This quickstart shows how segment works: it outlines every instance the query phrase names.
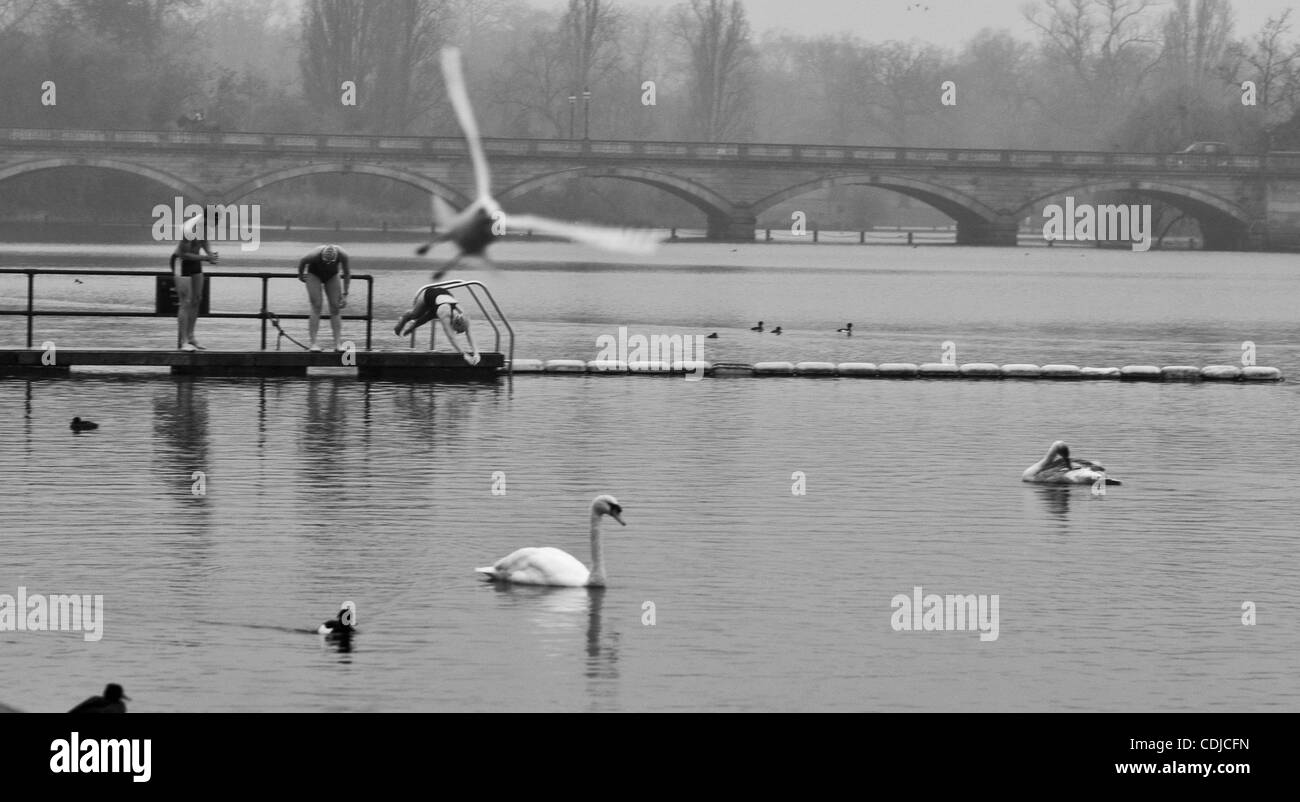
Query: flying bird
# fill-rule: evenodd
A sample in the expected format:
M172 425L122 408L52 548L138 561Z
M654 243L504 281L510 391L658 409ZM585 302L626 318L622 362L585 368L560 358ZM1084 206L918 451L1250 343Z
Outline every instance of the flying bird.
M432 280L437 281L465 257L475 256L491 267L496 267L485 255L486 247L507 230L530 230L545 235L568 239L612 251L645 255L654 251L660 237L652 231L614 228L558 221L532 215L507 215L491 195L489 170L461 69L460 54L458 48L444 48L441 55L443 73L448 95L466 140L475 175L476 197L468 206L456 213L437 194L432 198L435 235L433 239L417 248L416 253L424 256L435 243L453 241L459 251L451 260L432 273Z

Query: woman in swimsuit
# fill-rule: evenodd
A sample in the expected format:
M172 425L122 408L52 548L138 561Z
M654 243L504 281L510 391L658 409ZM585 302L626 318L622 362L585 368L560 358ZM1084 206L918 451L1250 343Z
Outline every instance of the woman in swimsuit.
M170 258L170 268L173 274L177 298L178 343L181 350L192 351L202 348L195 339L194 330L203 295L205 277L202 272L202 262L216 263L219 255L211 249L206 239L202 239L182 237Z
M321 351L317 343L322 301L322 289L330 304L330 319L335 351L341 350L341 311L346 305L350 283L349 255L336 245L328 244L315 249L300 260L298 267L298 279L306 284L311 308L309 323L310 351Z
M459 307L458 302L448 290L442 287L433 286L425 289L417 295L413 308L401 316L394 329L397 336L410 336L417 328L437 317L449 341L470 365L478 365L480 357L469 330L468 318ZM470 353L466 353L456 340L455 333L463 333L469 345Z

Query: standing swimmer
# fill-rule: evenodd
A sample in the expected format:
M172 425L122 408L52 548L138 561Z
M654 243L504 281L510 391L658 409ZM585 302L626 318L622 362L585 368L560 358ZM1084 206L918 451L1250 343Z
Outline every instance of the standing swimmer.
M422 325L437 317L448 339L469 365L478 365L480 357L469 330L468 318L460 308L456 299L446 288L434 286L423 288L418 294L411 310L403 314L395 326L394 331L399 336L408 336ZM457 342L454 333L463 333L469 345L471 353L466 353Z
M194 330L203 295L205 278L202 272L202 262L216 263L219 255L212 250L206 238L199 238L198 227L203 223L200 215L185 224L183 235L171 257L169 264L173 275L177 298L178 343L181 350L194 351L203 348L195 339Z
M298 267L298 279L306 284L311 310L309 324L310 350L316 352L322 351L317 342L321 311L322 287L330 305L330 319L335 351L341 351L341 311L346 305L350 283L349 261L346 252L331 243L316 248L300 260ZM340 283L340 270L343 279Z

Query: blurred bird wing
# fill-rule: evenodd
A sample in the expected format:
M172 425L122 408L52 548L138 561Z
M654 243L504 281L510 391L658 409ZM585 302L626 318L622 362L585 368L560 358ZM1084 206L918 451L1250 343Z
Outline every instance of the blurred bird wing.
M477 126L469 99L461 67L460 51L456 48L444 48L441 55L442 65L447 92L467 142L476 180L476 190L480 200L490 199L490 175Z
M456 214L453 208L439 195L433 193L432 198L432 216L435 227L438 232L444 232L450 229Z
M663 237L652 230L642 229L614 228L587 224L569 223L531 215L507 215L505 219L508 232L515 233L530 230L544 235L562 237L606 250L632 254L652 254Z
M193 237L196 233L199 226L203 221L203 214L196 214L184 223L182 230L183 236L189 237Z

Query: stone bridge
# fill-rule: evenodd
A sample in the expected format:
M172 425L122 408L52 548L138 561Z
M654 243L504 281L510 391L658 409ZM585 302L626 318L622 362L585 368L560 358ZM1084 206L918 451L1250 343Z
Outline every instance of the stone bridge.
M494 192L503 205L531 191L579 177L621 179L655 186L699 208L707 218L710 238L753 240L757 217L770 207L814 190L841 185L872 186L903 193L937 208L955 220L959 244L1015 245L1019 223L1029 216L1041 221L1044 204L1065 196L1114 197L1121 192L1172 204L1200 223L1207 249L1300 249L1300 153L1232 156L1213 155L665 142L487 139L483 142L493 173ZM36 171L79 166L121 171L147 177L195 203L233 203L253 191L284 180L319 173L352 173L383 176L437 194L456 207L468 202L474 183L464 141L459 138L205 132L0 128L0 180Z

